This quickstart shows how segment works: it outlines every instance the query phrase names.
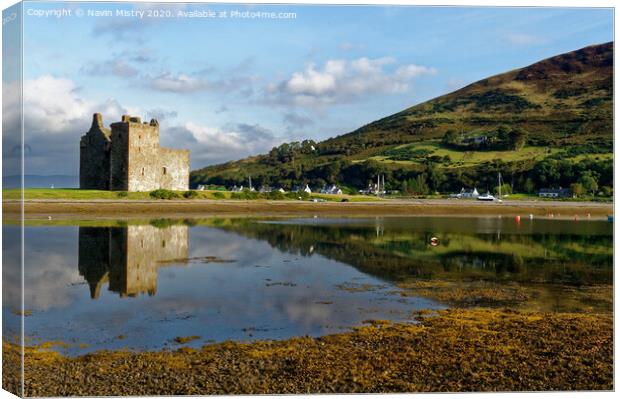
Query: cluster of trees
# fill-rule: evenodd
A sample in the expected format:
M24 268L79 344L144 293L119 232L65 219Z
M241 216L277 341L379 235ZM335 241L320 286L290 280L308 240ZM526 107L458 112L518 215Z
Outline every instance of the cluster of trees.
M320 165L299 165L296 169L281 167L252 176L253 184L257 187L264 185L283 188L289 191L295 186L309 185L314 188L321 187L327 184L338 184L344 192L353 194L375 182L378 175L385 175L386 190L397 190L407 195L424 195L438 192L443 193L459 192L462 187L470 188L475 187L483 191L497 192L497 174L501 173L505 183L502 187L502 194L521 192L535 194L540 188L571 188L576 195L611 195L613 191L613 159L587 159L577 162L570 160L549 158L539 161L531 160L509 163L498 160L481 164L474 168L444 168L442 163L427 161L414 169L394 168L387 164L372 160L354 163L344 158ZM227 187L247 184L247 177L241 176L227 179L220 176L215 176L202 183L221 185Z
M613 185L613 159L596 160L588 159L576 163L569 160L546 159L536 163L531 173L532 183L533 187L570 187L574 185L578 192L578 195L582 193L580 189L583 188L586 193L597 194L600 188L607 187L604 191L609 191Z
M486 133L474 138L465 138L460 135L454 130L448 130L444 135L442 141L444 145L453 149L465 151L484 150L519 150L526 144L528 135L525 131L519 128L512 128L502 125L494 132Z
M210 177L192 174L191 185L210 184L227 187L247 185L247 178L250 174L255 187L266 186L281 187L288 191L297 186L309 185L316 188L329 184L338 184L345 193L355 193L375 182L378 175L385 175L386 190L399 191L408 195L423 195L436 192L445 193L458 192L463 187L476 187L480 190L497 191L497 173L501 173L506 183L502 188L502 193L518 192L535 193L542 188L571 188L576 195L610 195L613 191L613 160L604 156L599 159L594 156L578 162L568 158L583 154L608 153L609 142L586 143L566 148L563 152L539 161L532 159L508 163L498 159L468 168L447 168L451 162L449 157L432 156L427 150L407 147L393 148L385 153L392 159L416 159L418 163L407 166L383 163L371 159L360 162L353 161L341 155L321 155L325 148L325 143L316 143L312 139L299 142L286 143L274 148L268 154L257 157L257 165L251 165L241 174L218 174L216 169ZM518 128L500 126L484 140L465 140L453 130L446 131L442 144L465 151L489 149L500 150L519 150L528 140L528 133ZM365 141L360 141L359 146L366 146Z
M293 161L294 159L302 154L309 154L316 151L317 143L312 140L305 140L298 142L284 143L278 147L274 147L268 154L265 159L265 162L272 165L280 163L285 163Z

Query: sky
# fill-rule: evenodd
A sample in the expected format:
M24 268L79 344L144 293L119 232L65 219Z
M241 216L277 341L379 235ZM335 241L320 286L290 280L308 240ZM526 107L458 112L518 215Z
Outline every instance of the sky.
M24 46L23 75L25 141L28 146L25 174L79 174L79 139L90 127L93 112L102 112L106 126L120 119L122 113L160 120L162 146L190 149L191 169L264 153L281 143L305 139L321 140L349 132L372 121L449 92L486 77L528 65L554 55L613 40L613 9L575 8L533 8L283 5L235 5L28 2L24 4L23 34ZM18 88L17 75L3 69L3 92L5 97ZM13 101L3 106L5 126L16 120L20 108ZM4 42L13 40L15 35L5 27Z

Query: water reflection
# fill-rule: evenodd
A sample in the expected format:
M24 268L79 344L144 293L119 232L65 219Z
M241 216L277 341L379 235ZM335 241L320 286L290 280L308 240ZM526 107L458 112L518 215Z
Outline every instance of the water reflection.
M564 220L525 220L518 224L507 218L474 218L418 217L414 218L335 219L302 219L256 223L239 222L226 224L223 228L244 236L265 240L276 249L305 255L311 250L324 256L353 265L363 272L394 281L413 277L424 278L479 278L523 282L541 282L577 285L588 284L612 284L613 237L610 224L600 221L576 223ZM430 243L433 237L439 237L439 245L435 246Z
M159 268L175 260L188 259L189 235L189 228L185 225L175 225L164 227L157 227L150 225L131 225L126 227L79 227L79 256L78 267L80 275L89 283L91 299L99 298L102 285L109 282L109 290L119 293L121 297L133 297L145 293L152 297L157 291L157 278Z
M194 335L202 337L189 345L199 346L209 341L265 339L277 339L308 334L315 336L344 331L369 319L410 320L414 309L442 308L446 304L424 297L402 297L396 285L408 279L468 279L539 285L566 284L576 291L580 287L612 284L613 239L611 225L603 222L524 221L519 225L503 218L404 218L259 220L253 219L222 219L153 221L148 224L129 224L123 220L112 226L61 225L27 226L25 230L24 305L33 313L25 319L25 336L46 341L56 340L89 344L88 348L70 348L71 353L117 348L156 349L170 344L173 337ZM19 331L19 317L9 311L20 306L19 282L21 274L18 261L7 258L4 263L3 330L9 337ZM566 290L547 290L540 301L557 302L557 310L572 311L577 300L567 301ZM17 227L3 226L6 240L18 232ZM430 238L439 237L439 245L431 246Z

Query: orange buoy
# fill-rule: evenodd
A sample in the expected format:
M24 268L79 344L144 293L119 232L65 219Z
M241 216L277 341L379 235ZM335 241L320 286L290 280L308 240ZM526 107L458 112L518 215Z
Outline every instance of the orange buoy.
M515 221L518 223L520 223L521 219L520 215L516 215L515 217Z
M430 244L433 246L437 246L439 243L439 241L437 237L432 237L430 241Z

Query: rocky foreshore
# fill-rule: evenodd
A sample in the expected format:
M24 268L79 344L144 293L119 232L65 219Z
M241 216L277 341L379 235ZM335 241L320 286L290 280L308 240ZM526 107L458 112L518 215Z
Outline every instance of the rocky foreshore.
M380 321L373 321L350 332L318 338L304 337L285 340L248 343L227 342L208 345L198 350L186 348L153 352L103 351L72 358L39 348L25 348L25 396L179 395L374 392L537 391L560 390L613 390L613 320L611 314L528 313L507 310L473 309L449 309L434 316L418 315L419 324L396 324ZM19 369L20 351L18 346L3 342L4 388L14 392L20 386Z

